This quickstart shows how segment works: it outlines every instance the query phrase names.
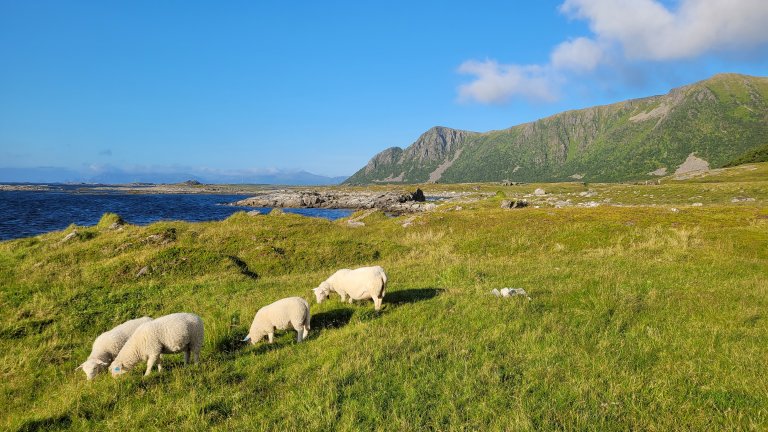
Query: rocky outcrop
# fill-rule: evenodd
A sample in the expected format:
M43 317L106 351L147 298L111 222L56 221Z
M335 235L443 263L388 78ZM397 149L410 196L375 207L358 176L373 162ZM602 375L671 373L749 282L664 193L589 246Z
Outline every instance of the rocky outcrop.
M467 131L438 126L435 126L426 131L413 143L405 149L398 147L390 147L374 156L365 167L346 180L345 184L389 183L396 182L413 182L430 178L433 183L439 180L441 174L460 154L462 147L469 137L477 135L476 132ZM427 168L430 172L421 172Z
M407 160L421 162L443 162L449 154L452 154L465 141L468 136L476 134L472 132L436 126L423 133L417 140L403 152L402 158Z
M413 193L397 192L354 192L303 190L286 190L272 191L238 201L231 204L236 206L259 207L294 208L362 209L378 209L394 212L413 212L430 210L436 207L433 203L425 203L425 197L422 190L418 189Z

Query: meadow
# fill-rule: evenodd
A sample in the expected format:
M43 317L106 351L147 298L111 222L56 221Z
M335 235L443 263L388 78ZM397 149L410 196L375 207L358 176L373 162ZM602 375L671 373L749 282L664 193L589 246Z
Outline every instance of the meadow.
M393 217L375 211L362 218L363 227L275 212L257 217L240 212L223 221L198 223L160 222L148 226L112 225L120 217L108 213L96 227L71 227L63 231L0 243L0 429L7 430L319 430L768 430L768 163L726 169L716 175L657 184L421 185L425 193L450 190L478 192L461 202L444 202L431 212ZM95 336L130 318L179 311L195 312L205 320L205 343L199 364L183 367L181 355L164 355L165 371L143 378L141 367L117 380L104 373L89 383L76 368L87 356ZM318 305L310 290L336 270L366 265L382 265L390 278L382 312L375 313L372 302L342 304L337 297ZM308 340L297 345L294 332L282 332L273 345L240 343L259 307L288 296L302 296L311 303L312 327ZM500 201L529 194L539 186L560 200L570 199L573 205L557 209L548 201L520 209L500 209ZM488 291L504 287L524 288L532 298L495 298ZM589 201L600 202L598 207L578 207ZM78 235L63 241L76 228Z

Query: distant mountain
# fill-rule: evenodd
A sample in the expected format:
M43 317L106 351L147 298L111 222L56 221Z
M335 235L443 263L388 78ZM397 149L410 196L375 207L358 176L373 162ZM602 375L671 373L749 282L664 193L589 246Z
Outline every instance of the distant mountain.
M704 81L671 90L668 94L561 113L550 117L502 130L480 133L437 127L430 129L406 149L395 147L389 148L374 156L368 164L346 180L345 184L502 181L616 181L646 179L674 172L682 166L706 166L717 167L752 158L752 154L768 145L768 78L731 74L720 74Z
M89 171L81 172L65 168L47 167L37 167L35 168L0 168L0 182L49 183L89 183L112 184L143 183L178 183L189 180L195 180L202 183L237 184L319 185L333 185L340 184L347 177L331 177L313 174L305 171L280 171L263 173L257 172L225 173L216 173L208 172L198 173L191 170L187 172L181 171L177 172L147 171L136 172L117 168L102 169L97 172Z

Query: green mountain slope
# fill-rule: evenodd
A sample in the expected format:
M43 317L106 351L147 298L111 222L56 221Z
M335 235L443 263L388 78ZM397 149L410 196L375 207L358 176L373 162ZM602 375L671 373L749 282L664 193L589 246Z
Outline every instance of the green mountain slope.
M704 81L674 89L667 94L567 112L503 130L480 133L463 131L441 127L432 128L406 149L394 147L378 154L364 167L347 180L347 184L389 183L497 181L506 179L516 181L566 181L576 179L587 181L615 181L645 179L674 172L691 156L712 167L719 167L741 158L758 148L768 145L768 78L722 73Z

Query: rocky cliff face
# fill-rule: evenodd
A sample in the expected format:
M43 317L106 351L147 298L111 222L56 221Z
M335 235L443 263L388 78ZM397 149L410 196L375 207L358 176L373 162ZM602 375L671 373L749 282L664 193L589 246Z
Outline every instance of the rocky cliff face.
M721 166L768 142L768 78L722 73L702 82L674 89L667 94L567 112L499 131L476 133L441 127L431 128L405 150L393 147L375 156L368 165L347 180L347 184L362 184L378 182L404 182L409 183L433 181L448 182L483 181L565 181L577 179L585 181L614 181L652 178L654 172L673 172L693 153L714 167Z
M417 161L421 163L427 163L442 162L447 156L451 154L463 144L467 137L475 135L474 132L453 129L437 126L430 129L419 137L416 141L403 152L402 159L408 161Z
M374 156L363 169L346 181L347 184L363 184L377 182L419 182L421 178L426 177L458 151L467 139L478 134L473 132L448 128L439 126L435 126L424 133L412 144L405 150L398 147L391 147Z

